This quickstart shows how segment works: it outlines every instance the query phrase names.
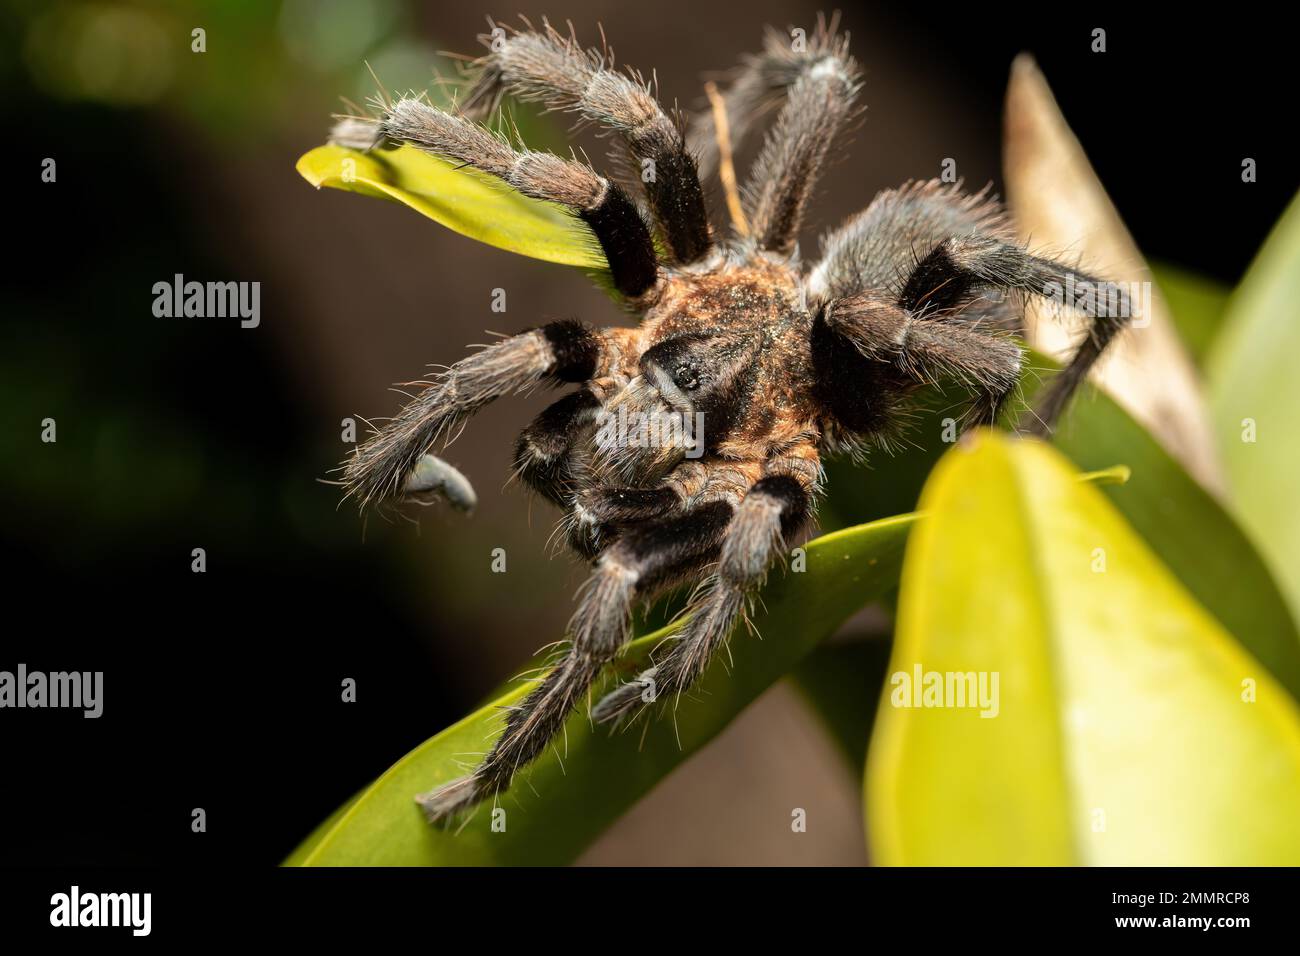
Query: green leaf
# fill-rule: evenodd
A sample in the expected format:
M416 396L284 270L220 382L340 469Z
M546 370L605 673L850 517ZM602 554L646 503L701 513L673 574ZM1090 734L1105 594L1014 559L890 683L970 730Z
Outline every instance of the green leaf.
M969 448L954 449L940 462L921 496L926 519L911 536L905 559L889 691L881 699L866 772L867 823L873 854L883 864L1205 865L1300 864L1300 711L1285 689L1190 596L1096 487L1077 481L1075 471L1050 447L985 433ZM916 665L928 672L972 673L998 676L995 717L985 719L978 708L893 706ZM1247 703L1243 686L1253 686L1255 699Z
M411 147L362 152L335 145L314 148L299 159L296 170L315 187L326 186L399 202L463 235L508 251L555 263L595 270L609 269L598 242L586 225L563 206L523 196L493 177Z
M1228 475L1232 506L1279 578L1293 610L1300 615L1300 509L1296 505L1297 476L1300 472L1300 444L1295 423L1300 415L1300 378L1293 364L1300 353L1300 197L1296 198L1282 217L1229 302L1222 330L1208 359L1213 420Z
M806 571L772 574L754 622L763 639L760 645L739 632L733 639L734 659L728 672L726 654L710 668L698 692L679 701L674 715L622 734L593 730L586 713L575 714L567 725L562 760L552 752L522 774L500 804L507 812L505 832L492 832L490 812L483 808L459 831L429 827L414 802L414 796L462 775L500 730L500 708L516 703L529 689L522 685L442 732L403 758L288 859L302 865L416 865L561 864L570 862L609 825L672 770L721 731L748 704L791 669L854 612L896 585L904 543L916 516L905 515L824 536L806 545ZM671 628L635 641L618 664L625 676L636 672Z

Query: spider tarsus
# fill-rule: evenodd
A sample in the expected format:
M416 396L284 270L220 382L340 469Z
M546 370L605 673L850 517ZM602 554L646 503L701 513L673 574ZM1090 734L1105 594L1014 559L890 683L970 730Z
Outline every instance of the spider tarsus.
M639 703L650 704L646 697L646 691L655 687L653 682L658 671L658 667L650 667L639 674L633 680L626 682L602 697L592 709L591 717L597 724L607 724L615 722L631 713Z
M432 824L445 824L477 806L489 793L484 790L481 779L470 775L455 780L434 790L416 796L415 801L423 811L427 821Z

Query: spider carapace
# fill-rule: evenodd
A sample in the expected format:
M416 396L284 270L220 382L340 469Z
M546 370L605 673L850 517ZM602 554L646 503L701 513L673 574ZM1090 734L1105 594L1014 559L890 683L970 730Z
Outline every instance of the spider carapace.
M970 392L967 425L992 424L1016 387L1024 354L1017 340L1025 297L1080 293L1062 304L1090 315L1090 328L1064 369L1045 388L1025 432L1044 434L1129 313L1124 295L1097 296L1104 283L1022 247L997 201L932 180L887 191L822 239L817 259L805 264L796 245L805 206L834 138L856 118L859 71L835 26L823 24L801 43L770 31L762 52L743 60L713 113L704 112L688 128L665 112L638 73L615 70L607 50L586 50L552 28L493 29L461 106L445 112L416 97L379 104L377 116L341 120L333 140L364 149L404 143L479 169L527 196L559 203L588 225L609 264L608 283L640 323L630 328L595 328L574 320L557 321L500 341L448 367L345 462L345 488L363 504L439 497L466 508L474 493L461 474L432 454L487 402L546 382L573 386L522 431L515 453L521 480L561 509L566 540L592 567L554 668L506 716L504 730L471 774L417 798L432 821L444 819L498 794L546 747L628 639L631 607L694 580L685 623L642 674L610 691L593 709L599 723L634 717L650 700L675 698L692 685L731 632L767 571L808 522L820 491L822 457L888 446L926 385L956 382ZM497 109L503 94L575 113L618 137L640 175L644 209L623 188L577 160L524 150L479 123ZM776 113L754 162L729 235L711 225L700 179L726 160L759 117ZM610 421L663 424L676 418L700 426L654 429L658 441L630 441Z

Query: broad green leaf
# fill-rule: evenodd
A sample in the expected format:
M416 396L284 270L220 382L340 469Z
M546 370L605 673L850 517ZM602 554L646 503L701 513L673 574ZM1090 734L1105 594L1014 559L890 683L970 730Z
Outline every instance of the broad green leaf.
M905 557L891 675L877 717L866 772L867 826L875 859L884 864L1206 865L1300 864L1300 709L1282 686L1182 587L1099 490L1081 481L1060 454L1043 445L985 433L969 448L954 449L940 462L921 496L926 518L912 534ZM905 689L899 674L913 675L918 665L926 673L975 673L999 680L988 708L894 706Z
M1300 196L1291 203L1228 304L1222 330L1213 347L1208 363L1215 428L1228 474L1231 505L1274 570L1296 613L1300 614L1300 508L1296 504L1297 476L1300 472L1300 444L1297 440L1297 421L1300 416L1300 376L1293 365L1300 352Z
M458 777L489 747L500 726L500 708L520 701L528 687L520 686L426 742L403 758L288 859L302 865L410 865L563 864L571 861L611 823L670 772L722 730L748 704L791 669L854 612L896 585L905 539L916 518L904 515L824 536L806 545L806 571L772 575L754 622L763 640L759 644L741 632L733 637L730 672L725 655L710 668L698 692L679 700L674 715L620 734L593 729L586 714L575 714L568 724L559 756L550 753L521 775L501 803L507 814L505 832L491 832L491 813L481 808L460 831L429 827L414 802L415 795ZM617 668L625 675L635 673L670 629L634 641Z
M596 270L609 269L597 240L583 222L562 206L526 197L487 175L409 146L364 152L330 144L312 150L299 159L296 170L315 187L326 186L402 203L456 232L504 250L550 262Z

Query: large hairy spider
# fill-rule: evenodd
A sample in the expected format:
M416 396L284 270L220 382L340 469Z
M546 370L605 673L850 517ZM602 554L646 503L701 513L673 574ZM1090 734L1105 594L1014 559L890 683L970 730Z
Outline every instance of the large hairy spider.
M655 665L598 701L593 719L605 723L638 713L650 698L681 694L699 677L745 611L750 593L808 520L820 491L823 455L860 452L890 442L923 386L947 381L969 389L966 425L992 425L1018 381L1024 353L1016 341L1026 295L1054 296L1091 315L1090 330L1063 371L1048 384L1026 431L1045 435L1092 364L1124 324L1128 304L1122 296L1096 297L1097 280L1019 246L997 201L930 180L887 191L822 240L820 260L805 268L796 241L806 204L835 135L855 118L860 72L833 24L821 26L801 44L770 30L762 53L743 60L718 109L735 143L758 116L780 106L744 188L743 212L727 237L712 229L701 185L701 165L716 166L715 120L705 113L686 136L636 73L615 71L606 52L585 50L550 27L495 32L458 112L445 112L413 97L386 105L376 120L341 122L333 137L345 145L408 144L481 170L528 196L561 204L586 223L605 253L614 290L641 319L635 327L597 329L573 320L553 322L496 343L447 368L345 463L346 491L364 504L440 497L467 508L475 499L467 481L429 451L490 401L544 382L577 386L540 414L519 436L515 461L521 479L564 511L567 542L593 566L556 665L509 714L496 744L472 774L418 798L430 820L442 820L506 789L517 771L540 754L628 639L630 607L687 581L698 581L684 626L657 654ZM621 137L643 183L649 220L624 189L581 162L517 148L476 122L496 109L504 94L576 113ZM703 431L659 429L659 443L598 441L603 422L623 414L644 422L702 415Z

